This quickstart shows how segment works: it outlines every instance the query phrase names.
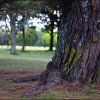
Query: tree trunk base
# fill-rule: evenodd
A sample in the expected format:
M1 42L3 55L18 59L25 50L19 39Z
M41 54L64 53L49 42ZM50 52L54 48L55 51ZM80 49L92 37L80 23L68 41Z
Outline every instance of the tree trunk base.
M36 81L40 81L40 82L39 86L32 89L23 95L29 100L32 100L30 98L31 96L35 96L44 92L47 90L48 90L48 88L54 87L59 85L62 84L63 80L62 81L62 76L60 71L55 69L51 70L52 68L50 67L54 67L50 65L52 65L52 62L51 62L47 65L47 69L43 72L40 74L35 76L31 76L18 79L13 81L14 82L18 83L23 82Z
M61 84L62 82L62 80L61 73L58 71L55 70L50 72L49 73L45 71L43 72L41 72L43 73L35 76L30 76L22 78L16 79L18 80L13 80L13 82L20 83L21 82L25 82L36 81L40 81L41 84L48 84L52 86L56 86Z
M44 92L48 89L46 85L41 85L37 87L32 89L26 93L22 96L23 98L23 96L27 98L27 100L31 100L31 96L35 96Z
M30 76L22 78L20 78L16 80L12 81L17 83L21 82L25 82L34 81L40 81L42 85L43 84L48 84L52 86L54 86L58 85L62 83L62 75L60 71L56 69L51 68L54 67L51 61L47 66L47 69L40 74L35 76Z
M90 83L94 82L93 83L97 82L97 80L95 81L84 79L82 76L82 69L78 70L80 69L77 67L69 72L70 73L65 73L62 71L58 69L57 70L52 60L51 62L49 62L47 66L45 71L44 71L40 74L39 75L31 76L26 77L15 80L12 82L18 82L16 83L23 82L36 81L40 81L42 85L43 84L48 84L53 86L60 85L62 82L62 80L73 81L73 82L80 81L81 83L92 82ZM98 78L100 79L99 76Z
M49 90L47 89L52 87L56 88L54 87L60 85L64 82L62 81L65 80L72 79L67 74L67 76L62 74L64 74L64 73L57 69L54 68L56 68L52 61L50 62L49 62L45 71L44 71L40 74L39 75L26 77L15 80L12 82L18 82L16 83L24 82L35 81L39 81L40 83L38 87L32 89L28 92L27 93L25 96L26 96L28 100L30 100L30 97L31 95L34 96L38 94L40 94L46 91L47 90ZM80 80L76 80L73 79L68 81L72 81L76 83L81 81ZM87 83L84 84L89 84ZM90 84L91 86L91 83L89 83ZM72 75L71 73L70 75ZM78 72L77 73L78 75ZM65 78L66 77L68 78Z

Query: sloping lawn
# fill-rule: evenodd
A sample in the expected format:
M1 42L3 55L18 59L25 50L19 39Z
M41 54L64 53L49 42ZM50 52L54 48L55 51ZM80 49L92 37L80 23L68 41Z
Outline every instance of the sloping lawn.
M9 50L5 50L1 49L0 52L0 67L45 67L50 60L52 59L54 52L44 51L32 51L22 52L18 51L18 55L11 55L9 54Z
M32 89L38 86L39 82L38 81L34 82L28 82L16 83L12 81L21 77L23 77L35 75L41 73L44 69L49 61L52 59L54 52L45 51L41 50L43 51L28 51L23 53L23 52L18 51L18 55L16 55L14 56L9 54L9 50L4 49L0 49L0 100L27 100L27 95L26 97L27 92L28 92ZM91 99L100 99L100 84L94 84L90 87L83 86L83 84L79 84L67 82L62 82L64 83L60 85L54 88L55 87L50 88L49 87L47 91L40 93L42 94L37 94L36 96L32 95L30 95L30 100L40 100L40 99L44 100L67 99L78 99L82 100Z

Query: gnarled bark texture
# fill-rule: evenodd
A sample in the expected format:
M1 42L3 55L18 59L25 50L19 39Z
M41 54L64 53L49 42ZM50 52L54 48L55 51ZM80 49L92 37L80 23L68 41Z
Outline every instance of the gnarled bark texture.
M61 22L58 35L58 41L56 50L55 55L52 61L53 64L55 69L59 69L63 74L63 78L67 80L74 81L78 80L79 81L84 81L84 82L88 81L90 82L97 81L98 79L99 74L98 73L100 65L100 1L98 0L61 0L61 5L62 11Z
M48 64L46 69L45 72L42 73L42 75L35 77L32 79L38 79L44 82L52 83L53 85L57 85L61 83L62 79L62 78L71 81L92 82L96 82L98 79L98 75L100 78L100 68L99 70L100 64L100 0L59 0L61 1L61 5L62 13L60 24L58 35L58 39L57 46L54 57L53 57L52 61Z

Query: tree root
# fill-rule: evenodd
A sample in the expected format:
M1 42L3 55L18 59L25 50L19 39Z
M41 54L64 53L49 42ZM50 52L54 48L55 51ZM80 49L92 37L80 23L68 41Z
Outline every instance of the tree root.
M46 91L50 88L54 87L54 88L59 85L61 84L57 84L51 83L50 82L48 83L44 85L45 84L40 84L39 86L32 89L24 94L22 97L26 97L28 99L26 100L31 100L32 98L32 96L36 96L40 94L45 92Z
M54 61L49 62L47 66L45 72L44 70L41 74L34 76L30 76L22 78L20 78L16 80L12 81L17 83L22 82L36 81L41 81L43 83L48 83L57 84L57 85L61 83L62 79L62 75L60 71L58 69L54 69L55 67L54 63L53 62Z
M25 93L24 97L28 98L27 99L27 100L31 100L31 96L35 96L39 94L43 93L47 90L48 90L47 86L45 85L41 85L37 87L32 89L26 93Z
M37 76L31 76L20 78L19 78L15 80L12 81L16 83L26 82L35 81L39 80L40 75L35 75Z
M34 76L30 76L18 79L13 81L14 82L18 83L23 82L36 81L40 81L40 85L38 87L34 88L28 92L26 93L25 97L27 97L27 100L30 100L30 96L32 95L36 95L42 93L48 89L48 88L57 86L61 84L62 84L62 75L60 71L56 69L54 69L54 66L52 62L51 62L47 65L47 69L45 71L38 75Z

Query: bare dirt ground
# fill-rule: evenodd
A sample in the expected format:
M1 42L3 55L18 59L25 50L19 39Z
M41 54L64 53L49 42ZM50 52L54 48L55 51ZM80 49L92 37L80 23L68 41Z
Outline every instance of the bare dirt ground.
M1 69L0 67L0 100L26 100L23 96L27 93L32 89L38 86L39 82L28 82L18 83L14 83L13 80L18 79L18 78L28 76L35 75L43 71L45 69L41 69L27 68L3 68ZM87 96L85 95L84 90L84 85L82 84L76 83L72 83L64 81L63 80L63 84L56 87L48 88L49 89L45 92L57 93L56 92L62 93L62 94L67 92L68 93L64 95L64 99L84 99L82 98L88 99L86 98L91 99L100 99L100 85L99 83L91 85L93 93L91 94L93 95ZM31 96L32 99L31 100L36 98L37 96L41 98L42 100L42 95L44 94L39 94L35 96Z
M19 100L22 95L23 95L31 89L32 88L37 86L35 85L39 84L36 82L32 83L34 82L28 82L18 83L14 83L13 80L15 80L21 77L27 77L25 76L35 75L41 72L43 70L41 69L35 69L29 68L31 69L25 68L27 69L23 68L24 69L20 68L6 68L8 69L4 68L6 69L2 68L4 69L0 69L0 100Z

